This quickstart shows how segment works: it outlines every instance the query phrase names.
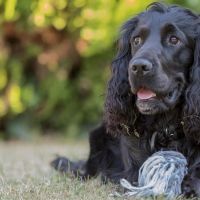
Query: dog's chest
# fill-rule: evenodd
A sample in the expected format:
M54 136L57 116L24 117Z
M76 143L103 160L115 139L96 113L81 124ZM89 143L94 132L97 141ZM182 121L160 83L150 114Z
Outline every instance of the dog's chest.
M180 147L181 142L183 137L183 133L181 129L176 127L172 125L166 127L164 127L153 132L149 139L149 142L150 148L152 151L156 151L164 149L171 150L178 150Z
M166 117L154 119L150 118L139 118L135 124L134 129L130 134L126 134L122 135L121 142L121 147L123 152L127 152L122 155L127 155L123 159L126 166L130 166L131 160L135 165L139 166L150 156L155 152L162 150L173 150L177 151L182 152L184 144L185 137L183 132L183 128L178 116L173 117L173 120L170 116L169 118Z
M152 122L143 124L142 126L138 124L137 129L137 137L139 134L139 143L145 143L146 145L147 150L153 152L166 149L167 150L179 150L181 145L182 145L184 137L183 129L181 121L177 118L173 120L166 120L166 117L165 119L157 121L158 122ZM140 145L140 146L144 146L145 145Z

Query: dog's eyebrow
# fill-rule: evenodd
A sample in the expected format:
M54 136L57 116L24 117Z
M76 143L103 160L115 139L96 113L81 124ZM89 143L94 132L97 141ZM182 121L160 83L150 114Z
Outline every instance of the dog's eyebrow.
M148 34L150 30L149 29L147 26L138 26L138 28L134 30L131 38L132 38L138 35L144 36Z
M164 25L161 30L163 32L172 32L177 31L177 29L175 25L171 23L168 23Z
M161 29L161 34L162 36L166 34L173 33L178 33L181 38L184 42L187 42L187 39L185 35L180 29L178 29L180 28L175 25L171 23L166 23Z

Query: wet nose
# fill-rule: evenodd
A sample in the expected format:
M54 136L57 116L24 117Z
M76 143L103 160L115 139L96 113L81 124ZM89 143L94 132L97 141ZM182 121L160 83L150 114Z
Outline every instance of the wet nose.
M133 74L136 75L144 76L149 75L151 74L153 67L152 63L149 61L145 59L143 59L139 58L141 59L136 59L130 64L130 68Z

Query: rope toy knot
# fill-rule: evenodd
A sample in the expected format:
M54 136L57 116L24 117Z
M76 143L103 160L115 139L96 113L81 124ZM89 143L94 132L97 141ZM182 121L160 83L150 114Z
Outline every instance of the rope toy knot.
M181 184L185 175L187 174L187 162L185 157L181 153L174 151L160 151L155 153L144 162L139 171L138 186L136 187L132 185L126 179L121 179L120 184L129 191L119 196L128 197L133 196L138 198L145 197L154 196L158 196L163 195L168 199L172 199L178 196L182 193L181 190Z

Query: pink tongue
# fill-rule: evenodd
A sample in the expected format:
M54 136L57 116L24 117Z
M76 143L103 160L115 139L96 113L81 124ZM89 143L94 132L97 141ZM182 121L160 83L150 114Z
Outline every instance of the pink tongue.
M137 93L137 95L138 99L142 100L146 100L156 96L156 95L153 91L146 89L140 89Z

